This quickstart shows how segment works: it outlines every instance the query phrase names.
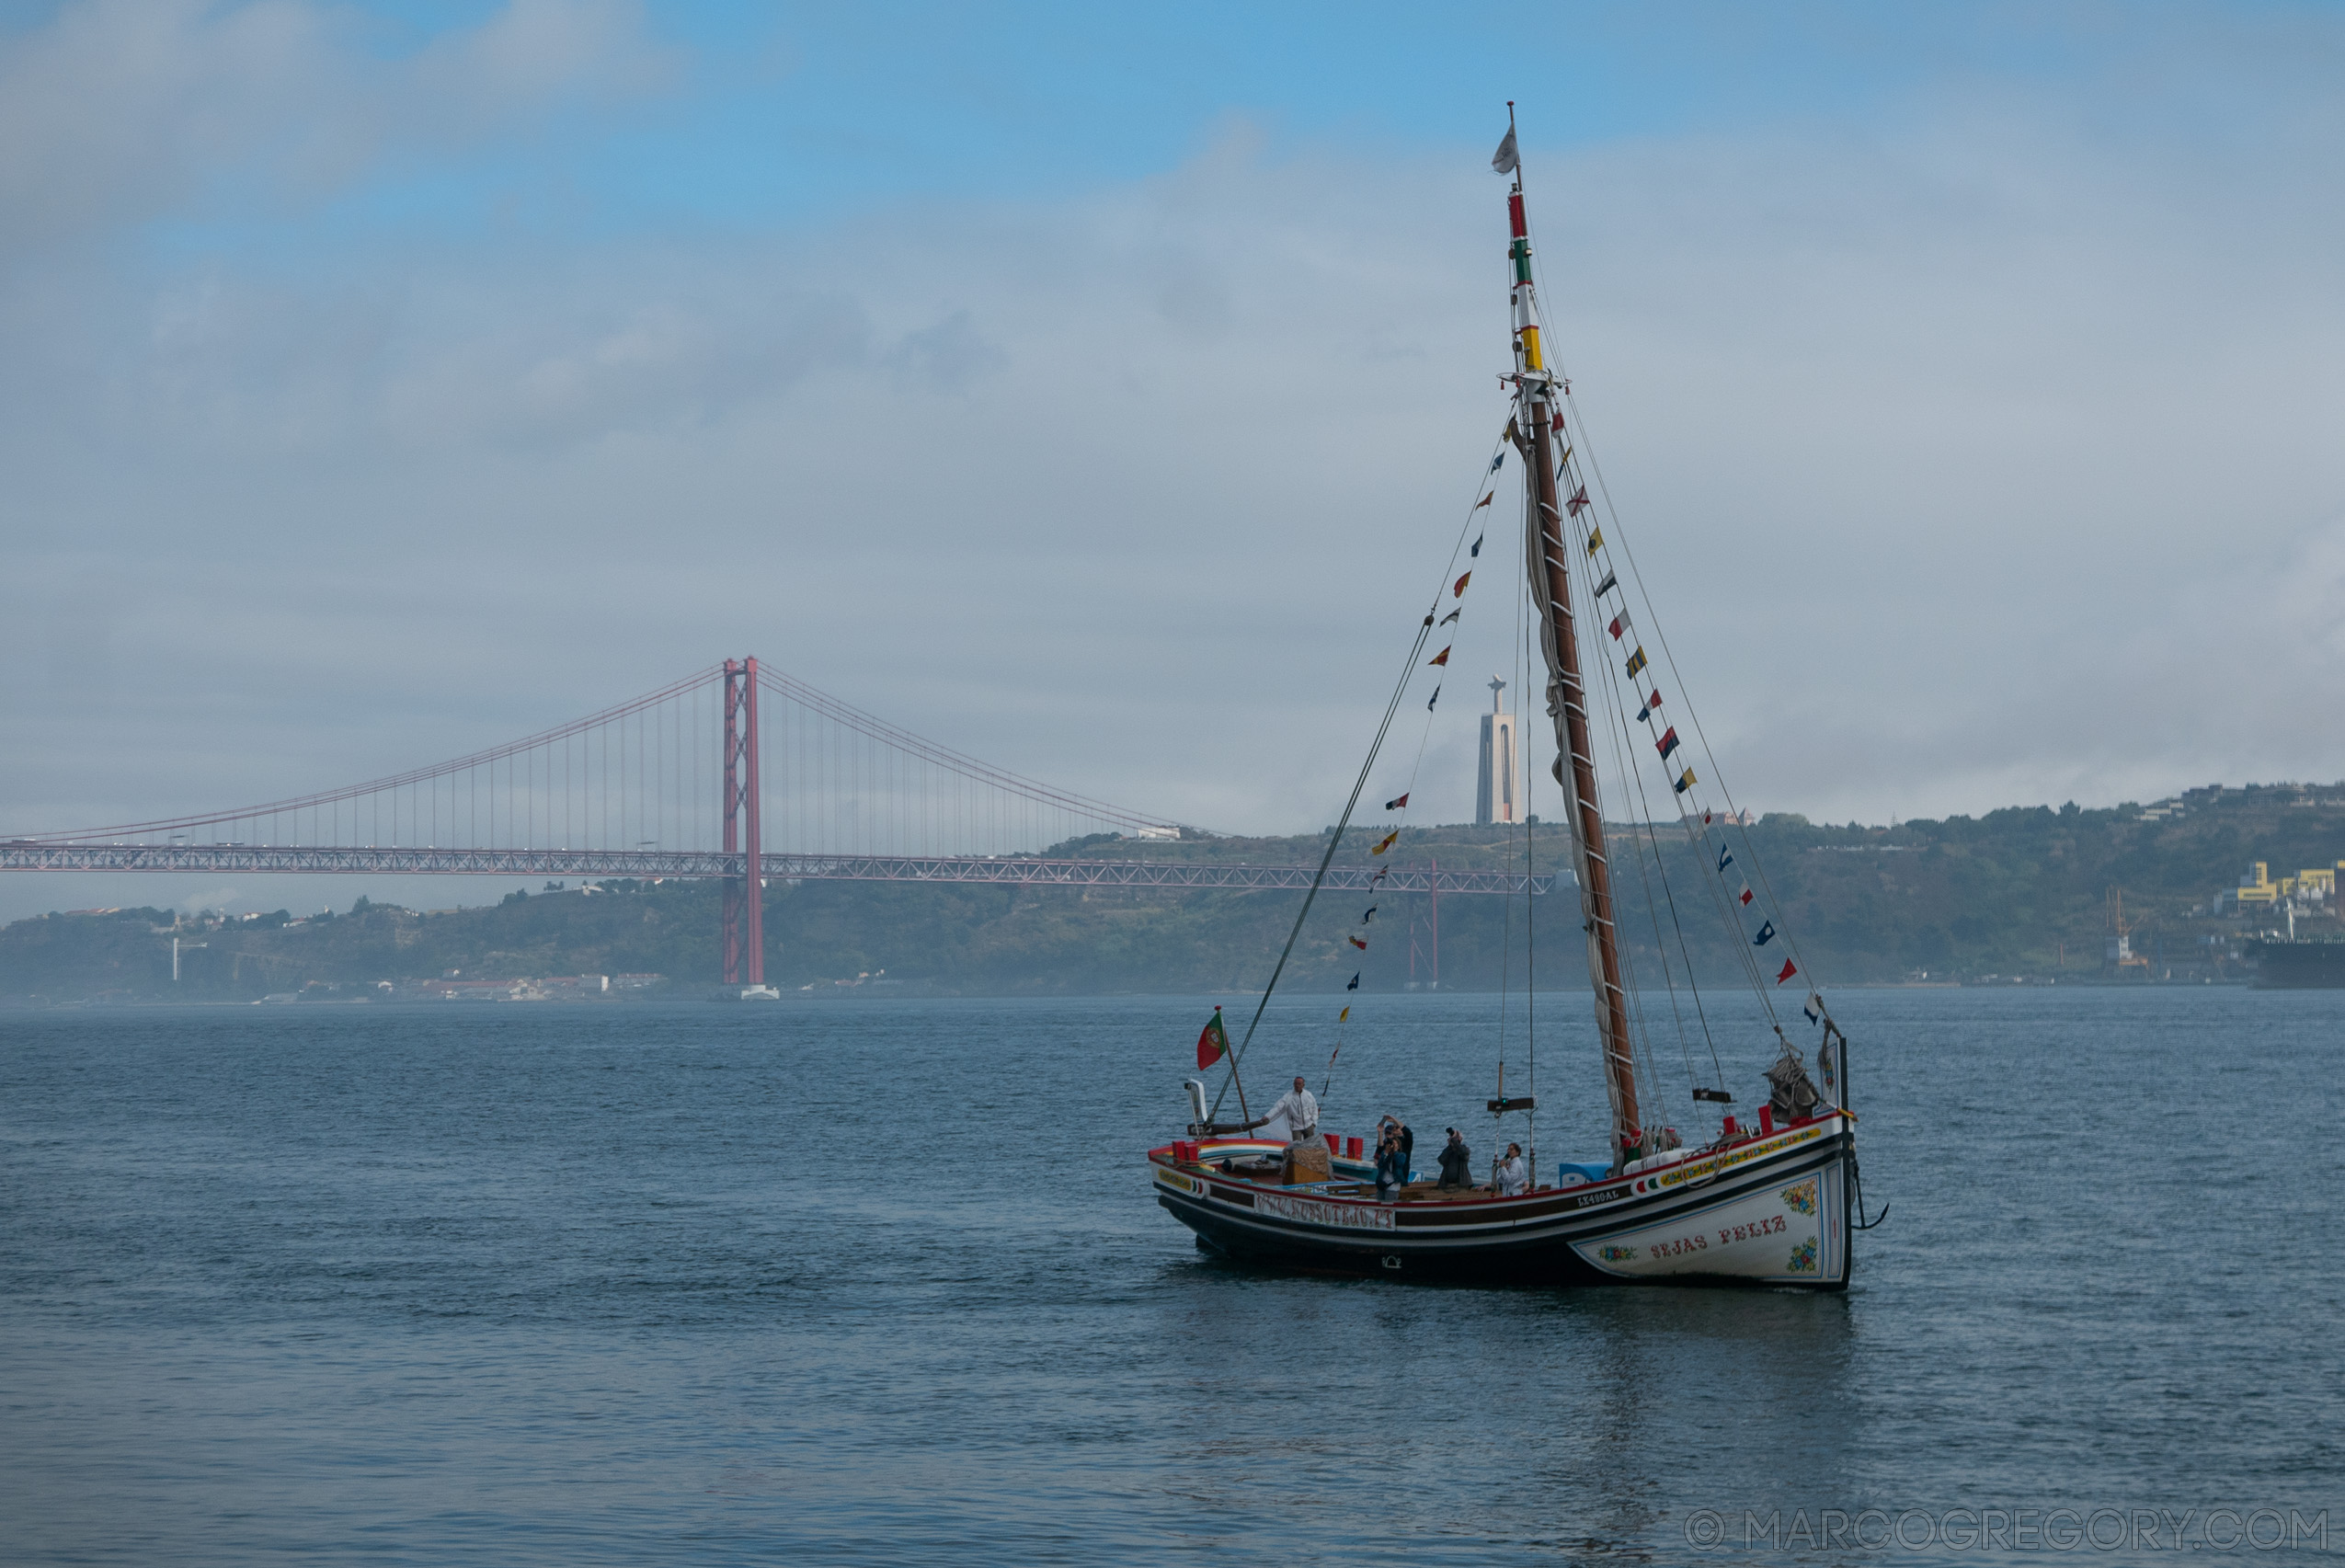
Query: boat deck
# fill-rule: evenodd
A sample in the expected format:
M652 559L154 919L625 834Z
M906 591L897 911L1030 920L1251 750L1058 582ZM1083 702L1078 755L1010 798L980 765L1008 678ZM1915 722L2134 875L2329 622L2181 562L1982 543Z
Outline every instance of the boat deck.
M1387 1207L1510 1202L1585 1187L1592 1192L1626 1185L1621 1196L1675 1184L1683 1178L1664 1175L1670 1167L1698 1168L1712 1160L1733 1165L1747 1157L1734 1152L1739 1149L1756 1150L1764 1141L1835 1116L1855 1118L1836 1107L1817 1116L1780 1124L1767 1130L1746 1129L1707 1145L1676 1149L1628 1163L1620 1172L1584 1182L1543 1183L1535 1180L1524 1192L1504 1199L1487 1184L1445 1189L1436 1180L1421 1179L1403 1185L1393 1198L1381 1198L1371 1176L1371 1167L1356 1158L1331 1156L1333 1180L1288 1184L1283 1178L1284 1144L1264 1140L1227 1139L1204 1140L1191 1148L1203 1157L1184 1162L1172 1146L1149 1151L1151 1161L1255 1190L1302 1197L1372 1203ZM1593 1167L1566 1162L1563 1171L1587 1171Z
M1398 1189L1396 1201L1401 1203L1449 1203L1490 1198L1496 1196L1493 1188L1487 1185L1443 1189L1436 1182L1413 1182ZM1374 1199L1377 1196L1376 1185L1337 1182L1289 1188L1269 1183L1275 1190L1310 1193L1328 1196Z
M1281 1179L1282 1168L1276 1162L1264 1159L1240 1160L1226 1156L1201 1162L1195 1168L1226 1180L1262 1189L1297 1196L1372 1200L1379 1196L1375 1182L1357 1180L1353 1173L1359 1169L1356 1162L1338 1160L1336 1165L1351 1167L1333 1181L1288 1184ZM1416 1180L1400 1186L1393 1201L1401 1204L1436 1203L1442 1204L1493 1199L1497 1195L1490 1185L1444 1188L1436 1180Z

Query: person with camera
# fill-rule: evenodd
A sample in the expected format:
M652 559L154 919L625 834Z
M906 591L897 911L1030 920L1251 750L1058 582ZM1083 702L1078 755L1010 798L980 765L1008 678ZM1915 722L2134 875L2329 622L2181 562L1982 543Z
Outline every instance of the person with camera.
M1380 1202L1394 1202L1411 1175L1410 1158L1402 1136L1406 1129L1388 1117L1379 1129L1375 1169L1378 1198Z

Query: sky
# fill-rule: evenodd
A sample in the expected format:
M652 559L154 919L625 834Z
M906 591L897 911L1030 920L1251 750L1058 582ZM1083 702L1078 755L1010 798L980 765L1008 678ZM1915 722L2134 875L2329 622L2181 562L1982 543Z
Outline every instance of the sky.
M234 806L378 775L536 731L747 652L925 737L1090 795L1232 832L1308 831L1333 818L1505 410L1504 189L1487 161L1516 100L1550 332L1663 629L1738 802L1867 823L2036 803L2146 801L2198 784L2345 778L2345 398L2343 7L2302 6L807 6L556 1L395 6L100 0L0 8L0 831L44 830ZM0 914L138 901L303 907L337 888L19 876L0 880ZM1472 704L1424 738L1436 816L1470 810ZM1459 645L1461 669L1506 669L1515 645L1502 612Z

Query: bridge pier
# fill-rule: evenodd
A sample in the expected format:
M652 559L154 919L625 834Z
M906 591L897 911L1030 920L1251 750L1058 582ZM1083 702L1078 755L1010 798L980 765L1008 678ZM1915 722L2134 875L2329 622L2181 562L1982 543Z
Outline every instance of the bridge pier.
M762 985L762 859L761 844L757 660L753 658L725 661L722 792L723 853L728 857L741 854L748 876L724 878L723 916L723 973L725 985Z

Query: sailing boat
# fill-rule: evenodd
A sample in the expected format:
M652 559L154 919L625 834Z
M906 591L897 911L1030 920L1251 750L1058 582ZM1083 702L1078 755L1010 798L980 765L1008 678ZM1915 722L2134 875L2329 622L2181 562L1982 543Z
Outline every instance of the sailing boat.
M1544 661L1557 756L1551 772L1564 794L1611 1127L1611 1148L1599 1159L1559 1162L1545 1181L1533 1146L1527 1179L1441 1187L1397 1169L1379 1185L1360 1140L1291 1143L1252 1137L1266 1118L1220 1122L1200 1080L1190 1080L1187 1136L1148 1153L1158 1202L1195 1232L1199 1248L1244 1263L1303 1271L1525 1286L1623 1281L1717 1283L1843 1289L1850 1276L1853 1230L1863 1228L1844 1036L1832 1019L1757 869L1744 814L1708 807L1709 792L1687 759L1707 743L1682 744L1675 722L1694 723L1681 692L1664 710L1659 675L1630 625L1623 578L1634 585L1633 561L1607 544L1578 451L1586 445L1569 388L1543 349L1512 103L1509 128L1492 166L1513 179L1508 193L1513 351L1506 431L1488 471L1494 475L1511 449L1521 460L1527 607ZM1619 932L1614 860L1622 851L1658 857L1661 833L1682 829L1773 1034L1776 1055L1756 1119L1723 1114L1716 1133L1689 1142L1674 1131L1652 1067L1653 1019ZM1445 598L1463 600L1472 559L1453 587L1446 571L1359 777L1244 1038L1230 1049L1218 1011L1199 1046L1199 1068L1222 1060L1245 1108L1238 1070L1365 790L1400 703L1424 661ZM1596 767L1599 733L1620 759L1644 756L1623 738L1652 745L1676 818L1608 841ZM1819 1088L1776 1013L1782 996L1797 997L1818 1038ZM1605 630L1593 692L1583 664L1578 604ZM1693 1085L1693 1116L1734 1102L1723 1085ZM1658 967L1666 987L1695 983L1681 938L1682 977L1661 946ZM1493 1115L1536 1111L1536 1096L1506 1097L1503 1067ZM1623 760L1624 788L1641 803L1642 788ZM1379 837L1371 856L1390 851L1398 830Z

